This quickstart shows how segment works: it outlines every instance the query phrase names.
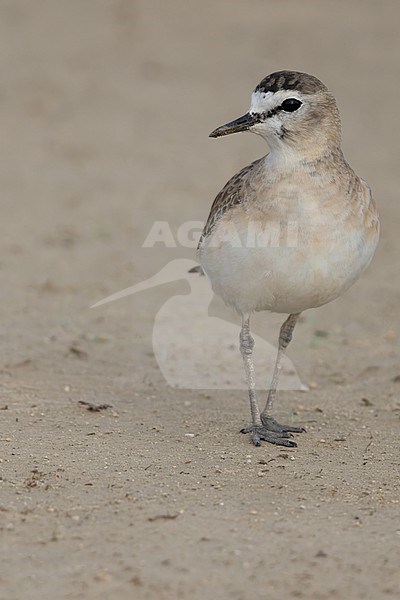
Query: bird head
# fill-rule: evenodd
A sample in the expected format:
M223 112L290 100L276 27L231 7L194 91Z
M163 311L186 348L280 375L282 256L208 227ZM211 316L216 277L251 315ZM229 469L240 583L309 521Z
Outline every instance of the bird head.
M315 77L306 73L291 71L278 71L267 76L258 84L252 94L250 107L248 112L239 118L217 128L211 133L209 137L219 137L234 133L248 131L258 134L265 139L272 150L276 148L285 148L300 149L303 153L307 147L325 145L331 147L340 146L340 118L335 99L323 83Z

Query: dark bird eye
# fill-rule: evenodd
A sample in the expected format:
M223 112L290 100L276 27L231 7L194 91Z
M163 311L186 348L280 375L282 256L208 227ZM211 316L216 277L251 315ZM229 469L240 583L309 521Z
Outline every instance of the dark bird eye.
M294 98L288 98L282 102L281 108L286 112L293 112L299 109L302 104L303 103L299 100Z

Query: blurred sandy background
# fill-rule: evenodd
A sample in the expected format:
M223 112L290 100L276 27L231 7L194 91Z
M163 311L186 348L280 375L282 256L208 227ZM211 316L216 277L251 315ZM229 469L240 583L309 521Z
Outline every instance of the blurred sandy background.
M170 0L1 0L0 5L0 78L1 274L2 317L0 505L1 549L0 596L3 600L143 598L233 599L298 597L321 599L399 598L399 330L399 116L399 3L393 0L374 1ZM141 247L154 221L168 221L174 236L182 222L204 220L215 195L234 172L267 151L261 139L243 135L217 141L207 138L213 128L247 111L251 89L268 73L281 68L304 70L321 78L335 94L342 114L344 152L354 168L372 186L382 218L382 240L371 268L346 296L326 307L305 314L289 353L310 393L283 392L280 410L293 413L309 429L294 451L266 445L256 450L238 431L249 419L245 392L172 390L161 376L152 351L152 327L155 314L171 296L190 291L185 281L171 283L92 311L88 307L102 297L151 276L173 258L196 258L193 248ZM262 314L255 319L255 331L274 344L282 317ZM237 317L214 298L209 313L237 324ZM88 410L79 401L113 406L98 412Z

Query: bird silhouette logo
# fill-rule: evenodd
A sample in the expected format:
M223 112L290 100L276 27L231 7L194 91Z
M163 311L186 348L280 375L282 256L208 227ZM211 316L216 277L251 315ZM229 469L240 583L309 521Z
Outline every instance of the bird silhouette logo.
M168 384L173 388L188 389L207 389L236 390L247 389L239 349L239 339L240 327L219 317L209 316L208 309L213 297L213 292L207 277L201 276L196 262L188 259L175 259L166 264L160 271L148 279L113 294L95 303L91 309L150 289L171 282L186 280L191 288L189 294L175 295L167 300L155 315L152 336L153 351L160 370ZM263 371L265 379L257 382L259 389L265 389L267 380L271 378L277 348L259 336L255 336L255 367ZM305 390L291 360L285 356L282 367L281 379L279 388L285 390Z

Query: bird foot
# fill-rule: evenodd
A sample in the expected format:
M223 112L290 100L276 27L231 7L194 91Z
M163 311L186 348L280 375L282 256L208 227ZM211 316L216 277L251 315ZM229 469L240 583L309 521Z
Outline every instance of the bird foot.
M297 447L297 443L290 439L293 437L292 433L299 433L307 431L303 427L299 427L288 425L281 425L273 418L264 416L262 419L262 425L254 425L242 429L241 433L252 433L252 440L255 446L261 446L261 440L274 444L289 447Z
M293 426L291 425L283 425L278 422L273 418L266 415L261 414L261 419L262 423L267 430L277 433L286 433L290 432L295 433L302 433L307 431L304 427Z

